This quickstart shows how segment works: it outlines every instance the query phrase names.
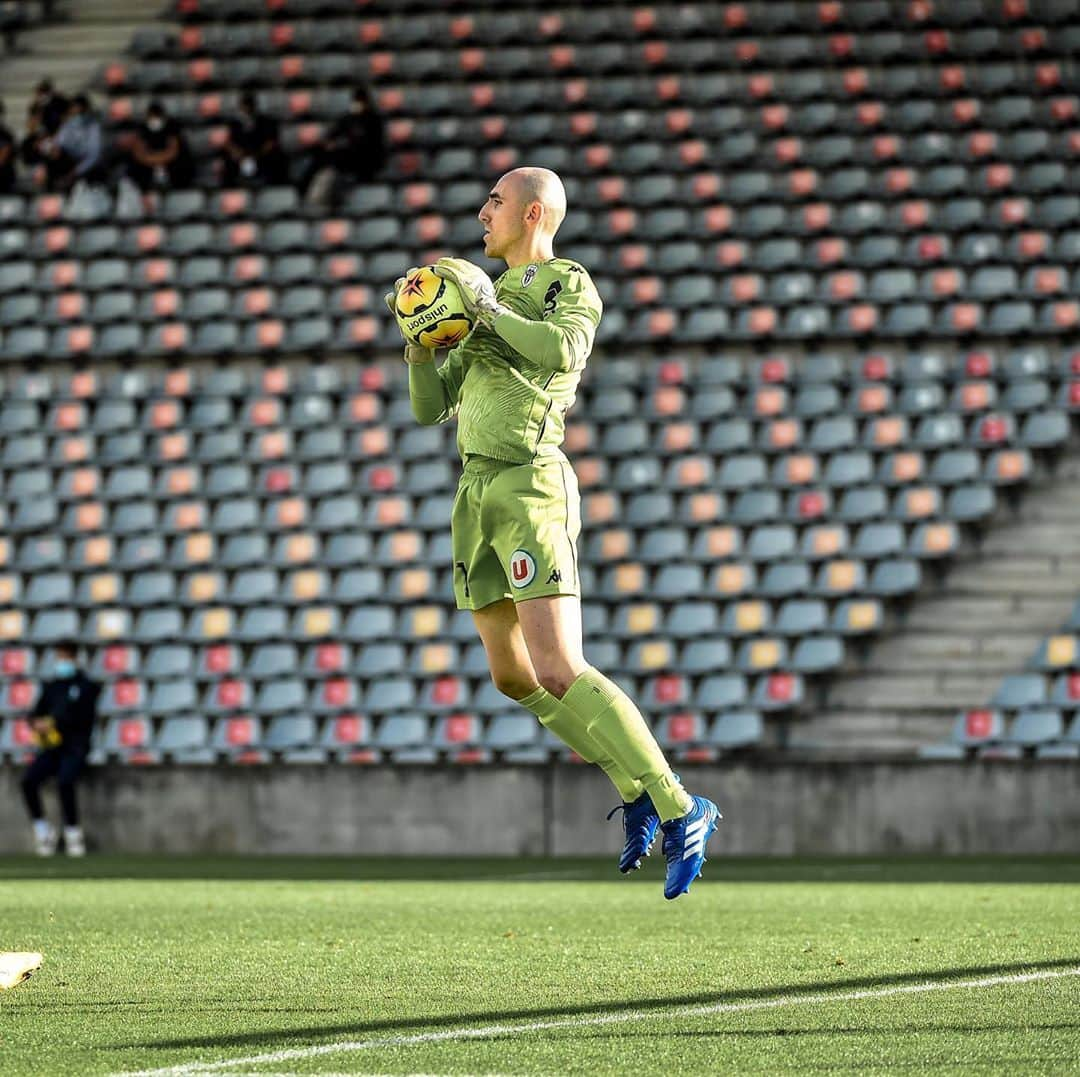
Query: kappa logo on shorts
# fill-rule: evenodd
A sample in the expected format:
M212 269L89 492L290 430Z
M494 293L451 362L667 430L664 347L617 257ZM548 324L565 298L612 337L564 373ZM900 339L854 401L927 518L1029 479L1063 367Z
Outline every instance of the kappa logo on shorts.
M532 583L536 576L537 567L535 559L528 551L518 548L510 555L510 583L516 588L523 588Z

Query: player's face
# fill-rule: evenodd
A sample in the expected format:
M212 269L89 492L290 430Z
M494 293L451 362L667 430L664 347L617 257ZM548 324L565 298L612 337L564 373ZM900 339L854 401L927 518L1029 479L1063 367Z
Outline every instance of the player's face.
M484 226L484 254L492 258L499 258L520 239L524 227L517 201L507 189L507 184L501 180L491 191L487 200L477 216Z

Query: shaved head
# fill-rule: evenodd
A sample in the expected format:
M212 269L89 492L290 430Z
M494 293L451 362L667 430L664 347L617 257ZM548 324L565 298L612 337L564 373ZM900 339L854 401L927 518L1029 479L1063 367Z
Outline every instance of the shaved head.
M504 259L510 267L524 263L548 260L553 257L553 239L566 214L567 205L565 189L559 176L550 169L539 167L520 167L507 172L496 182L478 216L485 227L484 248L487 257Z
M540 167L520 167L505 174L500 182L505 181L524 207L536 202L543 206L543 216L539 226L548 236L554 236L566 213L567 204L565 188L559 176L552 170Z

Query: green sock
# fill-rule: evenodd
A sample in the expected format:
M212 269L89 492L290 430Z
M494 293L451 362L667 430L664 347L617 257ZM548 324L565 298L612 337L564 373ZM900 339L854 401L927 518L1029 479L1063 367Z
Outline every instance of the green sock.
M582 720L560 700L540 686L531 694L518 702L536 716L544 726L550 730L584 760L601 768L615 786L624 802L631 802L637 799L645 789L642 785L628 776L588 733Z
M577 715L590 735L630 778L640 783L649 794L662 822L683 816L692 809L692 800L672 773L671 769L640 711L621 689L597 670L590 668L576 679L562 698L562 703Z

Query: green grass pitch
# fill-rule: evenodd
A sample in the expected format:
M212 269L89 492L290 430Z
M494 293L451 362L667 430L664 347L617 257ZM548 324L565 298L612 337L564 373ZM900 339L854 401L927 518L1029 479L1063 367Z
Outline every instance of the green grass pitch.
M11 1075L111 1074L172 1067L175 1074L224 1073L714 1074L719 1073L1080 1073L1080 975L1080 889L1080 860L712 861L689 896L665 903L657 858L630 880L618 876L611 861L91 858L81 862L0 859L0 949L41 949L46 964L28 983L0 995L0 1070Z

